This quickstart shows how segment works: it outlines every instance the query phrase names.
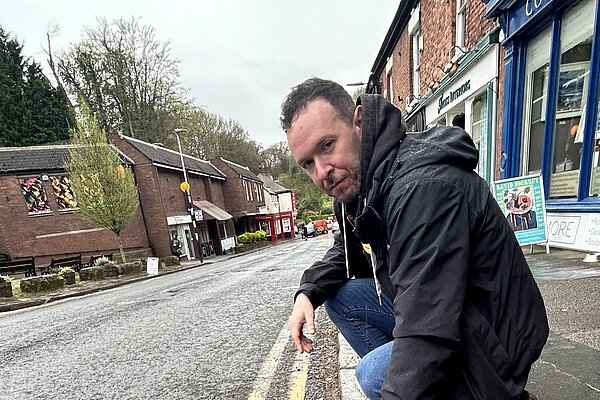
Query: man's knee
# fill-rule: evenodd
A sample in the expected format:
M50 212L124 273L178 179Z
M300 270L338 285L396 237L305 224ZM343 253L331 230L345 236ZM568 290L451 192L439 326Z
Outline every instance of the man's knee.
M365 395L371 400L380 398L381 380L381 368L378 368L371 363L359 362L355 369L355 375L360 386Z

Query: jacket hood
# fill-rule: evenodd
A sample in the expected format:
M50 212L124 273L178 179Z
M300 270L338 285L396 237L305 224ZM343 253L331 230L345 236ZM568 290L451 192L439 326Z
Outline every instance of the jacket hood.
M380 174L375 171L383 171L391 167L389 157L390 152L394 151L404 138L406 134L406 129L400 111L383 97L378 95L363 94L358 98L357 104L363 106L362 124L361 182L361 192L364 196L369 193L372 187L381 184L379 180Z
M363 106L361 172L361 198L367 198L373 196L372 189L376 192L392 170L399 169L404 173L419 167L436 164L453 165L465 170L472 170L476 168L478 160L478 151L469 135L462 129L455 127L437 126L422 132L406 133L406 127L399 110L382 96L362 94L356 103Z
M398 159L402 165L402 169L407 172L415 168L427 165L442 164L455 166L465 170L472 171L477 167L479 152L470 136L461 128L450 126L438 126L419 133L409 134L407 139L403 145L399 148Z

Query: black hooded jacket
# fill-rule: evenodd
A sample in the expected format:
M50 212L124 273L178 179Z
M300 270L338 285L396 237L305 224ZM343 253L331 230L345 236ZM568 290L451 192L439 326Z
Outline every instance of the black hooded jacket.
M395 313L394 343L388 375L381 392L383 399L513 399L523 391L531 365L539 356L548 336L548 324L542 298L515 236L483 179L474 172L478 159L478 152L469 136L462 129L451 127L436 127L421 133L406 133L398 109L379 96L362 95L359 101L363 105L361 188L353 226L341 218L339 203L335 207L343 234L336 235L334 245L323 258L304 273L299 290L307 295L315 307L321 305L347 281L343 240L347 240L350 274L357 278L374 276L360 242L369 243L377 258L376 275L384 293L393 301Z

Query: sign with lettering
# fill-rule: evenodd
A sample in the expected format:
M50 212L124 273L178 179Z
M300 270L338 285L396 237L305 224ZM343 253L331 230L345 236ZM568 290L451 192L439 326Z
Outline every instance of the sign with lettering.
M548 223L548 230L549 244L556 247L572 249L581 251L600 252L600 216L596 213L548 213L547 217Z
M471 87L471 83L470 79L463 83L456 89L446 93L442 93L439 99L438 104L438 108L437 112L440 113L442 109L444 109L452 104L456 100L460 99L462 95L470 91Z
M511 178L494 182L494 194L497 202L514 232L520 245L527 245L547 242L545 202L541 175L531 175L529 176Z
M158 275L159 263L159 258L157 257L148 257L147 260L147 274L152 275Z
M534 20L536 16L549 9L553 1L551 0L525 0L520 6L510 10L510 18L507 19L506 39L511 37L529 23Z
M425 105L426 121L427 124L438 120L440 116L455 108L465 111L464 101L468 102L471 97L482 92L486 86L497 78L498 74L498 68L499 44L494 44L485 51L477 51L477 57L454 74L447 83L444 81L442 87L423 103Z

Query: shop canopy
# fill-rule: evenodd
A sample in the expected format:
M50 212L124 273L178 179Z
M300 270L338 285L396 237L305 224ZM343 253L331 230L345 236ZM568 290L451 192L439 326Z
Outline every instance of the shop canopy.
M216 220L225 221L230 219L234 217L216 205L206 200L195 200L193 202L194 206L202 210L205 215L205 220L218 219Z

